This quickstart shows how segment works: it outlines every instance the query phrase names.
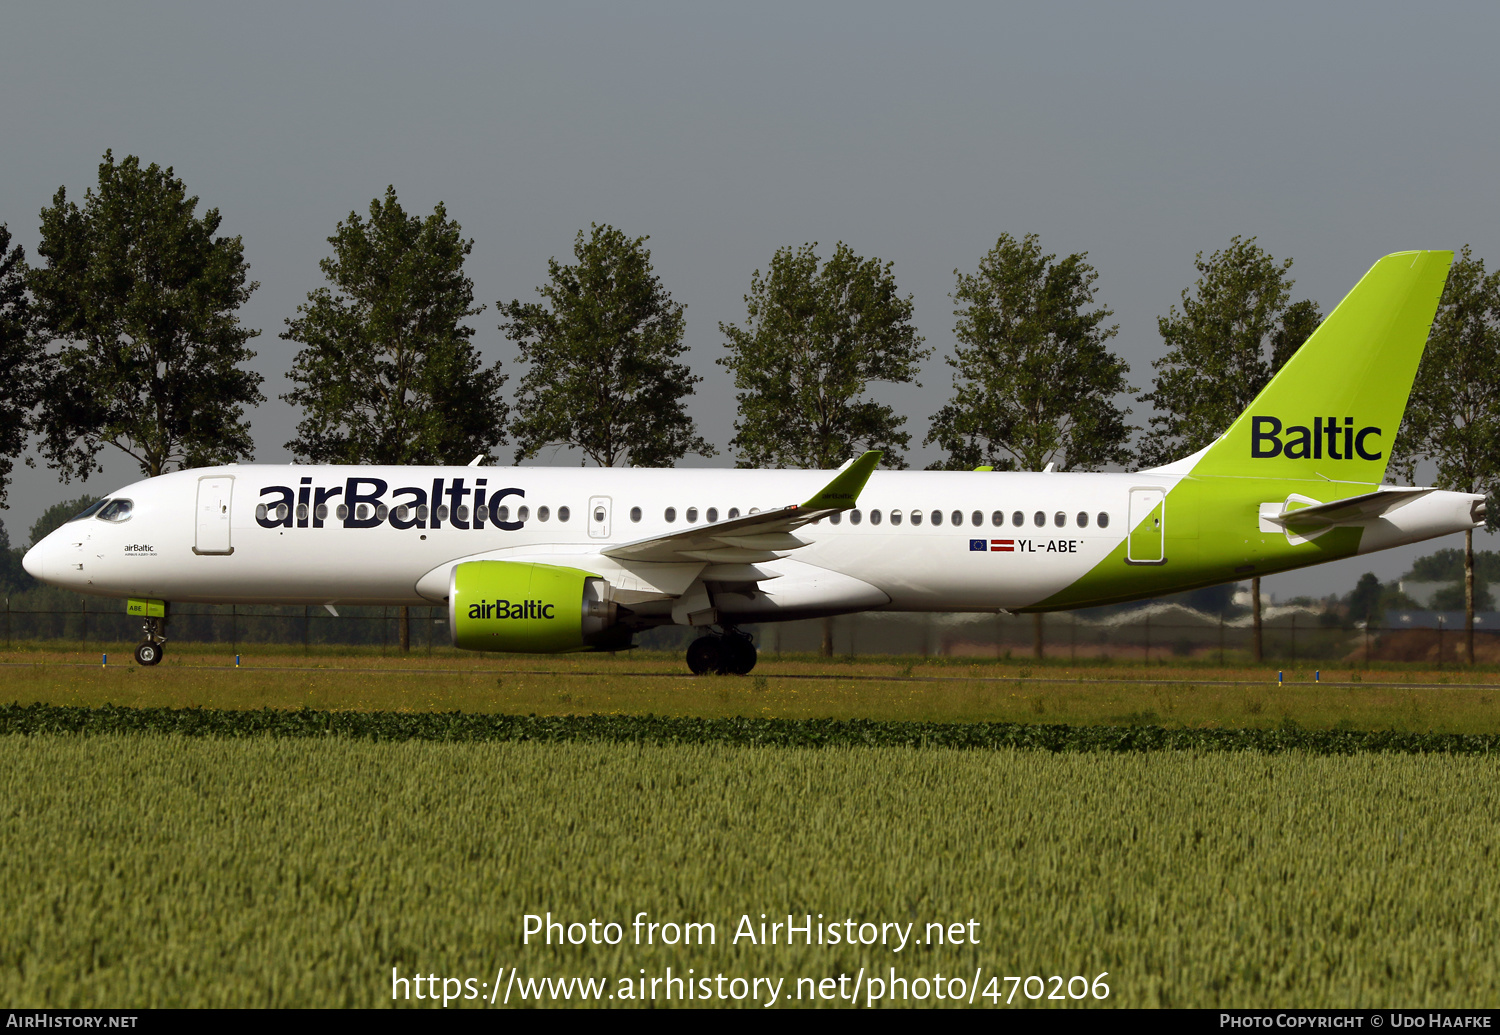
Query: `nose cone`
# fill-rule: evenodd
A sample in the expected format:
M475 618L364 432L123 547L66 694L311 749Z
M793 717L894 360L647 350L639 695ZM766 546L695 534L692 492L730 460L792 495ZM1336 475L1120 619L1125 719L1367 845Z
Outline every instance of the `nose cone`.
M26 552L22 559L22 566L26 572L39 581L45 581L48 567L46 560L50 545L45 540Z

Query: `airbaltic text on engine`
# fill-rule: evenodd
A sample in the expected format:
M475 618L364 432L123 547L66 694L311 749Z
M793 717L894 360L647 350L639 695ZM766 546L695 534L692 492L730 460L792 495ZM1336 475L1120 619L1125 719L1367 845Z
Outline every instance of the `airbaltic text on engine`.
M554 619L555 605L538 600L527 600L513 603L504 599L492 601L477 601L470 605L467 616L472 619Z

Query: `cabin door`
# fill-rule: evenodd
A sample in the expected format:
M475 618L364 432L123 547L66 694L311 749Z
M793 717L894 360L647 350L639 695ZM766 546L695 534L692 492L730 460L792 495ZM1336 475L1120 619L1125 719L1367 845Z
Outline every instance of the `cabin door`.
M230 476L212 476L201 478L198 482L195 543L194 552L201 555L227 555L233 552L230 537L230 508L234 478Z
M1129 530L1126 559L1129 563L1144 564L1159 564L1165 562L1165 529L1164 516L1165 490L1156 487L1131 489L1129 504Z

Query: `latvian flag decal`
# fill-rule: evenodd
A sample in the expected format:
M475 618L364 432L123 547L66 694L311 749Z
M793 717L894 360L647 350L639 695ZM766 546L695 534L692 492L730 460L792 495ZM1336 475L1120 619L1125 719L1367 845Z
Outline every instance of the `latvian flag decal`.
M970 552L1014 552L1014 540L1002 539L993 540L971 539L969 543Z

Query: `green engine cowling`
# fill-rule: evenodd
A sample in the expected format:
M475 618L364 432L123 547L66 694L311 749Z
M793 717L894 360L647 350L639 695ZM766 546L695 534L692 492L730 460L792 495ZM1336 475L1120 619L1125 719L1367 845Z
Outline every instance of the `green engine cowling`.
M618 645L622 634L628 645L628 634L616 626L617 611L606 580L587 571L548 564L510 561L473 561L455 565L450 578L449 619L454 646L470 650L539 653L551 653Z

